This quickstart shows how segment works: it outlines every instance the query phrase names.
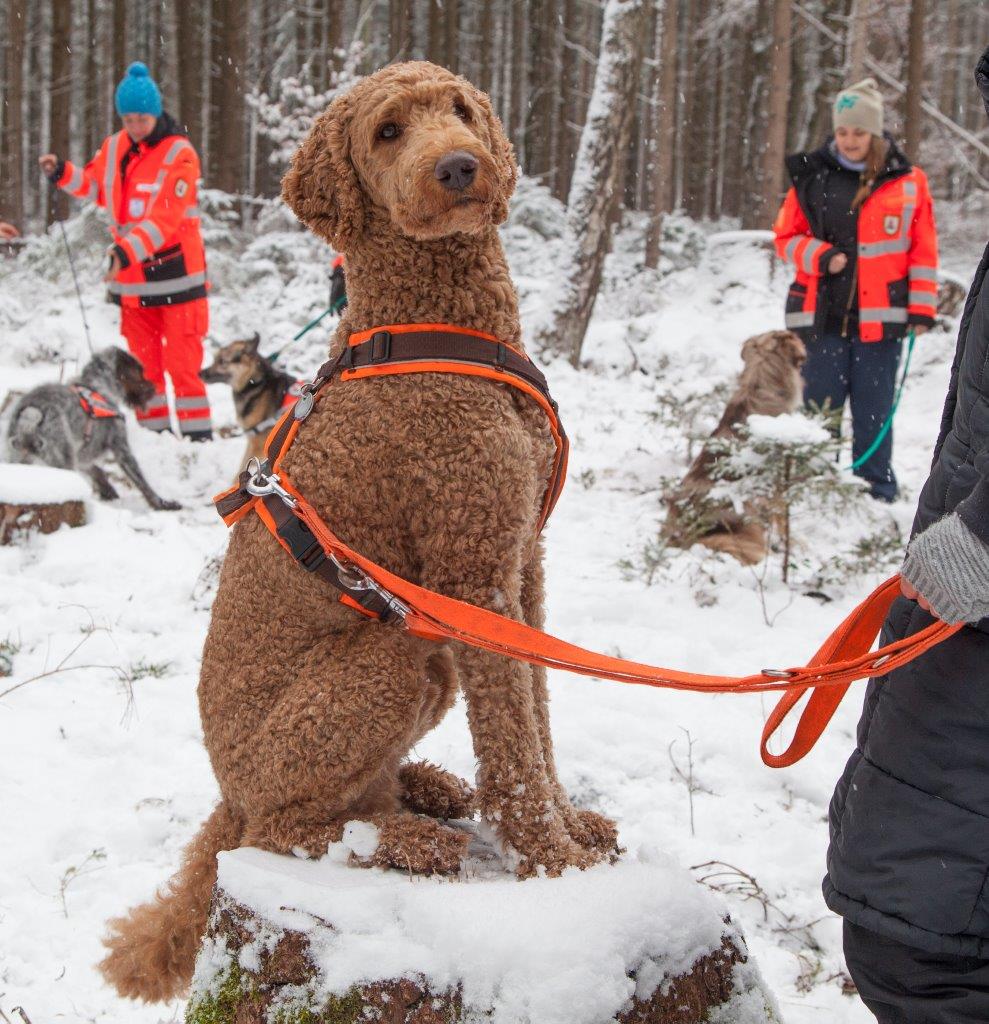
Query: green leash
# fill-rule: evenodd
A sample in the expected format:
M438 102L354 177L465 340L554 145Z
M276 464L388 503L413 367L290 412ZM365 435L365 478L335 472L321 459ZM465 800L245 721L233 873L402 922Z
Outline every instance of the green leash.
M310 322L293 336L291 340L284 346L273 354L267 357L270 362L274 363L281 355L285 351L309 332L320 324L326 317L339 311L347 301L345 294L339 298L335 302L316 318Z
M899 385L888 417L874 440L867 450L846 469L853 471L865 464L875 453L889 432L902 397L909 372L912 355L916 339L915 331L910 329L907 336L908 342L907 352Z

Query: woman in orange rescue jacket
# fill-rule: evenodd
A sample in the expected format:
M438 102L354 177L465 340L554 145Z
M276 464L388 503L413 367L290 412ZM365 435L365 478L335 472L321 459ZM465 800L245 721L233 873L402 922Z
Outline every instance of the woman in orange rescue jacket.
M786 325L804 339L809 354L804 370L806 404L835 411L837 432L846 398L851 400L854 461L862 458L875 441L891 413L902 341L909 328L919 335L933 326L937 301L937 238L931 199L925 174L911 164L883 128L883 100L874 79L867 79L840 92L834 104L834 137L818 150L789 157L786 166L793 182L774 224L777 253L797 268L786 303ZM893 502L899 493L891 464L892 429L871 456L854 471L868 483L873 498Z
M134 62L117 88L114 101L124 129L106 139L90 162L81 167L50 153L38 161L49 179L76 198L91 200L106 209L113 242L108 252L110 265L106 278L111 300L121 305L121 333L156 389L156 396L137 416L143 426L158 431L171 429L164 377L167 371L174 390L176 417L180 434L197 441L211 438L211 417L205 386L199 376L208 321L206 265L197 204L197 184L200 173L199 159L183 128L162 110L161 95L145 64Z

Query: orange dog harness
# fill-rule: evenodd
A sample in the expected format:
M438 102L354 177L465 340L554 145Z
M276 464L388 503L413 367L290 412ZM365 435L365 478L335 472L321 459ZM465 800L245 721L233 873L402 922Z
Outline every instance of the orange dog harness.
M81 407L88 417L97 418L121 418L121 413L112 403L98 392L82 384L72 384L69 388L77 395Z
M761 745L762 760L771 767L790 766L808 753L829 722L851 682L903 666L962 627L936 622L919 633L872 652L871 647L899 590L898 576L886 581L844 620L805 666L768 670L742 677L697 674L642 664L585 650L497 613L435 593L397 576L345 545L288 479L280 464L298 429L338 370L343 381L396 373L442 372L484 377L522 389L546 411L557 448L557 456L539 522L541 529L557 501L565 475L568 443L542 374L526 357L486 334L446 325L400 325L356 333L338 357L323 366L291 411L284 414L267 441L265 461L252 460L236 486L214 498L218 512L229 526L254 510L286 551L306 570L317 574L339 590L342 603L383 622L400 622L411 634L435 641L455 640L508 657L589 676L656 687L714 693L786 691L764 727ZM788 748L779 756L768 753L768 741L804 694L813 690Z

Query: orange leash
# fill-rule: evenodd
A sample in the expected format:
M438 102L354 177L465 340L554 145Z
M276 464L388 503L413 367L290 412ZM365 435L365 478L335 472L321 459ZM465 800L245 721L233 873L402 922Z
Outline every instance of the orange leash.
M899 576L884 582L838 626L806 666L768 670L743 677L697 674L643 664L586 650L499 614L425 589L388 571L346 546L284 477L280 482L295 501L294 513L306 524L328 556L379 594L392 598L394 610L411 633L432 640L455 640L502 655L540 665L619 682L707 693L785 692L764 726L760 749L764 763L775 768L794 764L811 750L832 717L851 682L902 667L962 628L937 622L918 633L874 651L870 650L899 591ZM766 745L804 694L813 690L809 703L801 715L793 741L781 755L770 755Z
M654 687L712 693L747 693L785 691L764 726L760 747L763 762L772 768L793 765L809 752L823 732L852 682L904 666L963 627L936 622L917 634L872 651L873 644L899 591L899 576L886 581L849 614L806 665L782 669L769 668L748 676L704 675L648 665L589 651L496 613L428 590L394 574L345 545L286 477L281 464L301 425L336 372L345 380L390 373L443 372L477 375L516 387L538 402L547 414L558 453L540 517L540 529L557 500L565 477L567 441L542 374L524 356L512 351L490 335L449 325L393 325L357 333L336 359L322 367L293 410L286 410L266 442L266 461L254 459L237 486L215 497L216 508L229 526L253 510L278 541L304 569L319 576L341 592L340 600L356 611L384 623L400 621L411 634L433 641L454 640L514 659L602 679ZM810 698L799 718L793 739L782 754L769 754L768 743L800 700L810 692Z

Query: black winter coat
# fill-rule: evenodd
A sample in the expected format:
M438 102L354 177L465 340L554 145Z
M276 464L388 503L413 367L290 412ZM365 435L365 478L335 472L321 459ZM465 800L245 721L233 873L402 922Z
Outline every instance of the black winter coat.
M905 667L869 683L854 751L836 788L830 811L831 842L823 893L831 909L859 925L928 951L989 958L989 619L965 629ZM989 247L979 266L964 312L931 473L921 495L913 532L918 533L955 509L974 533L989 541ZM899 598L884 627L884 645L925 628L933 619L914 602ZM989 49L975 72L989 112Z

